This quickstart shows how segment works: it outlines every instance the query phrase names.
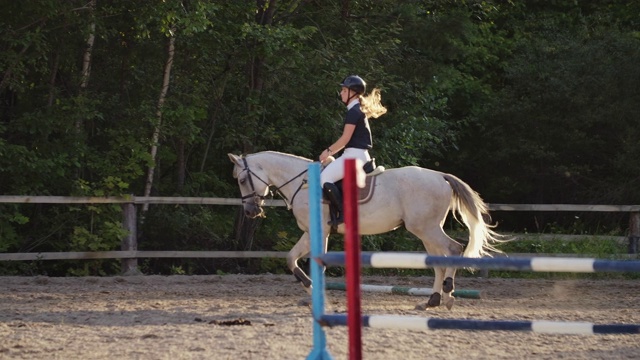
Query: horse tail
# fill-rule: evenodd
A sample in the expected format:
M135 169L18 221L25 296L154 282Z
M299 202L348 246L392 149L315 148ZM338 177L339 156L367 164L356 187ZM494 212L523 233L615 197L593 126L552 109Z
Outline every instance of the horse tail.
M462 221L469 229L469 242L465 249L463 256L476 258L484 256L491 256L490 252L502 252L494 247L492 244L503 241L502 236L492 230L493 226L487 224L484 217L490 218L487 205L482 199L478 193L473 190L470 186L455 176L450 174L443 174L444 179L448 182L453 191L453 196L451 202L451 209L455 219L459 221L456 212L460 214Z

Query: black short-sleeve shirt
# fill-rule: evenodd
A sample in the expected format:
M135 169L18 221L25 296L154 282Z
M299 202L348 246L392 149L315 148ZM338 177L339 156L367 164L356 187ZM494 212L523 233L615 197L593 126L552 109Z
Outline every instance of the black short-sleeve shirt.
M368 120L364 113L362 111L358 102L352 108L348 110L344 120L344 124L351 124L355 125L355 129L350 140L345 147L359 148L368 150L372 148L372 139L371 132Z

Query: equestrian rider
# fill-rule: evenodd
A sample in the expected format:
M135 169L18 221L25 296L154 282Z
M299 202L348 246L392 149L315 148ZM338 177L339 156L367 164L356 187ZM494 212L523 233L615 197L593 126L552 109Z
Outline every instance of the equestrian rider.
M371 160L369 151L372 147L372 138L368 118L376 118L384 114L388 110L381 104L380 89L374 89L369 95L365 96L366 84L362 78L356 75L349 75L340 84L341 88L340 95L341 101L348 107L344 120L343 132L339 139L324 150L318 159L323 163L329 158L344 148L344 153L324 168L321 174L321 183L323 187L323 191L338 213L334 226L344 222L342 197L335 183L343 179L344 175L344 160L349 159L360 159L364 164Z

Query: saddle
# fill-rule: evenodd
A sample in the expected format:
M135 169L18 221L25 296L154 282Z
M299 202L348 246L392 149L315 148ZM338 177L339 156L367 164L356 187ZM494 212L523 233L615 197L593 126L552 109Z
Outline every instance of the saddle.
M373 196L375 185L376 176L381 174L386 169L382 166L376 166L375 159L373 159L363 165L363 169L366 175L364 188L358 188L358 204L362 204L366 203L371 200ZM343 195L343 180L339 180L338 182L334 183L339 191L340 195ZM323 201L328 202L327 198L323 198Z
M323 192L323 203L329 204L331 220L329 222L332 226L332 232L336 230L337 226L343 222L343 201L343 180L340 180L327 188L327 183ZM363 169L366 175L364 188L358 188L358 204L364 204L372 199L375 188L375 182L377 175L381 174L386 169L382 166L376 166L375 159L372 159L363 165Z

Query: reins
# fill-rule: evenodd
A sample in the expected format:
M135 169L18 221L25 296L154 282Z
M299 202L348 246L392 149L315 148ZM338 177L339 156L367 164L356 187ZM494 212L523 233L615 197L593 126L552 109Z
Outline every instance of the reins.
M244 171L246 170L248 174L249 183L251 187L252 193L241 198L243 203L245 199L250 198L258 198L264 200L266 196L256 194L252 178L252 174L254 176L269 188L270 184L261 178L249 168L246 158L243 157ZM279 190L289 184L301 176L305 174L308 170L306 169L291 179L280 186L275 186L275 192L281 196L285 202L288 211L292 208L292 203L296 196L303 186L305 182L304 180L302 181L290 200Z

